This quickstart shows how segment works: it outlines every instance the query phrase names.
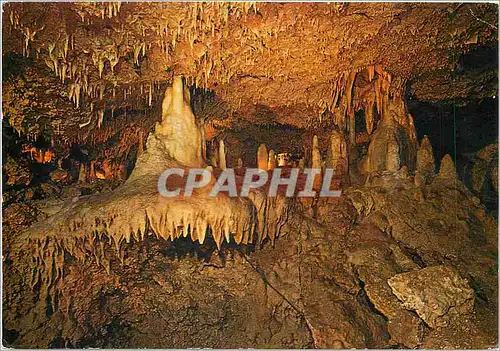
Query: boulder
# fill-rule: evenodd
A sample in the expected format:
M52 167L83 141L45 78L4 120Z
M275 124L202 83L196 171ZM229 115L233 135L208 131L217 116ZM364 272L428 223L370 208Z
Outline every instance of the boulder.
M406 309L413 310L432 328L447 326L451 315L456 314L465 314L471 312L474 306L474 292L470 287L467 281L461 277L455 270L446 266L433 266L409 272L398 274L389 279L388 283L394 293L403 304Z

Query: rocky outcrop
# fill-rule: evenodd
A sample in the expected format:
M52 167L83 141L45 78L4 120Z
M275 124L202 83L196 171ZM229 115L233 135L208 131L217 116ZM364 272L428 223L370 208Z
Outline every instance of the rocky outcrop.
M409 310L413 310L432 328L447 326L451 314L463 314L470 313L474 306L474 293L467 281L462 278L455 270L445 266L434 266L410 272L398 274L389 279L388 283L391 288L393 293L403 302L403 306Z

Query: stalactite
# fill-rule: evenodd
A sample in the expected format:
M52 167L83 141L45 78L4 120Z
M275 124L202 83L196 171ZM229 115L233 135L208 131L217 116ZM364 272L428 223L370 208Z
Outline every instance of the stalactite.
M91 161L90 164L90 168L89 175L90 179L94 179L96 178L95 167L95 161Z
M344 135L340 131L333 130L330 136L329 141L327 155L326 166L335 170L335 175L342 175L346 173L348 168L348 153L347 144Z
M365 121L366 127L368 134L372 134L374 127L375 118L374 113L374 106L375 102L372 100L370 100L366 102L364 113L365 111Z

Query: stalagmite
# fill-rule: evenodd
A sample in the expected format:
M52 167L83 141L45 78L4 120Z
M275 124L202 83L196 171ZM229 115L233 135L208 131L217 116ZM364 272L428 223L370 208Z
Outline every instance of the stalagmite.
M315 134L313 138L312 151L311 164L311 168L316 168L320 169L322 165L322 160L321 153L319 149L319 145L318 138Z
M86 177L86 168L84 164L82 163L81 162L79 170L78 183L81 184L85 184L87 180Z
M314 169L322 169L322 157L319 148L318 136L314 135L313 140L312 150L311 161L311 168ZM319 174L315 176L313 188L316 190L320 189L322 180L321 175L320 176Z
M433 151L430 141L426 135L425 135L422 140L421 144L417 152L416 160L415 181L418 185L429 182L433 178L435 174L435 163Z
M364 165L364 171L368 173L386 171L395 172L404 165L408 166L410 171L414 171L417 146L416 134L414 126L409 119L411 117L408 113L404 100L400 97L394 97L392 100L387 97L383 97L384 103L383 114L380 122L372 137Z
M202 136L190 106L190 101L186 100L185 87L181 76L175 76L173 82L173 86L166 89L165 95L162 106L162 124L156 124L155 133L164 145L171 158L172 158L187 166L200 167L203 163L202 149L201 142Z
M269 152L268 159L268 164L267 168L268 170L272 170L276 168L277 164L276 159L276 154L274 150L270 150Z
M111 168L110 162L107 160L105 160L102 164L105 179L109 179L113 178L113 174Z
M335 170L335 174L340 175L347 173L348 163L348 157L347 144L344 135L339 131L333 130L330 136L328 146L326 166Z
M375 101L371 100L367 102L365 109L365 121L366 127L368 134L372 134L374 127L375 118L374 113L374 107Z
M258 149L257 154L257 165L259 169L267 170L268 168L268 152L267 148L265 144L261 144Z
M95 161L91 161L90 164L90 168L89 175L90 179L94 179L96 178L95 167Z
M222 169L226 169L226 158L225 145L223 140L220 140L219 145L219 150L218 148L219 154L219 167Z
M444 180L453 182L458 180L458 178L455 166L453 161L450 155L448 154L447 154L442 158L439 171L436 177L436 178L440 180Z

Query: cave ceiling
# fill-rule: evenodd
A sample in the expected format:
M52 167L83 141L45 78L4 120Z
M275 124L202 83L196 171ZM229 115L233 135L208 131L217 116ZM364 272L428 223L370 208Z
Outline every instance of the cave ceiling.
M148 111L161 104L164 88L171 83L173 75L183 75L194 93L193 104L198 117L215 120L239 114L248 123L281 123L304 127L316 123L333 111L339 95L353 84L360 93L376 74L389 74L395 87L424 100L446 100L475 91L477 95L487 95L496 89L496 69L477 75L456 77L459 57L476 48L497 46L497 8L496 4L370 3L109 3L7 3L3 7L4 113L19 133L38 133L42 125L54 135L61 134L60 128L79 139L87 138L96 131L105 140L103 120L116 121L133 137L138 133L132 126L148 125ZM8 60L15 61L16 72L10 72L4 63ZM137 117L133 125L128 123L127 112Z

